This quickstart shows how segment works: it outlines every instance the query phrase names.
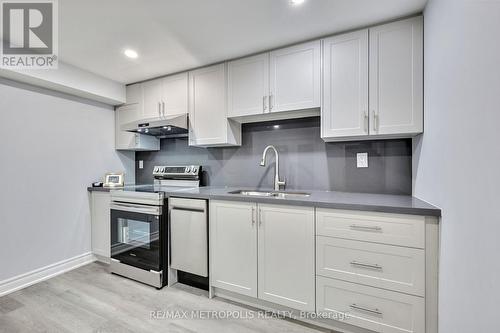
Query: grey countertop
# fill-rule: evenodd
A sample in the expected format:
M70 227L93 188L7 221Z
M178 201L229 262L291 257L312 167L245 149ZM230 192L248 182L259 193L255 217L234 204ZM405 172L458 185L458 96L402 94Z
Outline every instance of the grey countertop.
M441 216L441 211L440 209L414 197L406 195L396 195L326 191L314 191L306 190L302 192L312 193L307 197L291 197L285 198L263 197L247 196L227 193L244 188L206 186L208 187L203 187L172 191L165 191L167 196L177 197L240 201L264 203L283 204L339 209L367 211L432 216ZM111 189L105 188L97 188L89 187L88 191L108 191Z
M111 189L110 188L102 187L89 187L86 189L90 192L109 192Z

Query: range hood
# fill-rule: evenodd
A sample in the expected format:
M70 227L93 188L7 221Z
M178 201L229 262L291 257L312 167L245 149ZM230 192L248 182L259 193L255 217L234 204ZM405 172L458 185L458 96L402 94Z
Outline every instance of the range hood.
M139 133L154 136L160 138L169 138L184 137L188 136L188 121L187 114L180 114L164 117L139 120L122 125L121 129L125 131Z

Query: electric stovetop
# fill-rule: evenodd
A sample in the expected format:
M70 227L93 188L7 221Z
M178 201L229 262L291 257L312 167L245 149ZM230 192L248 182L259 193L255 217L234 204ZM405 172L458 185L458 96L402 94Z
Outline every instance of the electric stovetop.
M126 186L121 190L129 192L148 193L171 192L173 192L197 188L194 186L173 186L169 185L149 184L146 184L142 185L136 185Z

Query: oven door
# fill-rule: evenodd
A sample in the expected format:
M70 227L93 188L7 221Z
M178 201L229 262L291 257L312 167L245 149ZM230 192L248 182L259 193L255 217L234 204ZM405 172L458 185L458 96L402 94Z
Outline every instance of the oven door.
M158 271L162 270L161 263L161 258L162 248L161 243L162 239L161 234L161 207L157 206L138 205L138 204L111 202L111 258L119 261L124 264L130 265L141 269L148 270Z

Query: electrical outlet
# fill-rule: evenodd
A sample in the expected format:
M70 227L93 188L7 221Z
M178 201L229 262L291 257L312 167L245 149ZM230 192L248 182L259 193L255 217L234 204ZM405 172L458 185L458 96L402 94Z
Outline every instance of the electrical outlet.
M367 168L368 166L368 153L357 153L357 168Z
M138 165L139 169L143 169L144 167L144 165L143 160L139 160L139 167Z

